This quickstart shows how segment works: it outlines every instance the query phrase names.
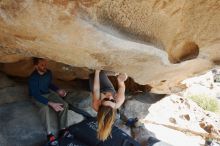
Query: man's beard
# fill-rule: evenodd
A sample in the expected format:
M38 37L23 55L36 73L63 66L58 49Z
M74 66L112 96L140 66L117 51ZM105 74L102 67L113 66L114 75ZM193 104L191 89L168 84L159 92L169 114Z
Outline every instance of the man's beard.
M43 69L37 68L38 72L42 75L46 73L47 71L47 69Z

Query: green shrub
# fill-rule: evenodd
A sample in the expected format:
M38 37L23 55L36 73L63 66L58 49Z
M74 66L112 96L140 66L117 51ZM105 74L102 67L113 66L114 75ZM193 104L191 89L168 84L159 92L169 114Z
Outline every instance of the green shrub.
M187 97L191 99L199 105L199 106L205 110L207 110L213 112L219 112L220 108L219 110L219 105L218 100L214 98L207 95L192 95Z

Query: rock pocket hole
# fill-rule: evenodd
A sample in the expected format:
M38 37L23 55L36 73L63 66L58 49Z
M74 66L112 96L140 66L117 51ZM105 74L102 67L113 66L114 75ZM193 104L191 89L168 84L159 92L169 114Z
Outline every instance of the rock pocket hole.
M181 43L176 47L172 50L170 55L169 58L172 63L179 63L184 61L189 60L196 58L199 54L199 46L194 42L185 42Z

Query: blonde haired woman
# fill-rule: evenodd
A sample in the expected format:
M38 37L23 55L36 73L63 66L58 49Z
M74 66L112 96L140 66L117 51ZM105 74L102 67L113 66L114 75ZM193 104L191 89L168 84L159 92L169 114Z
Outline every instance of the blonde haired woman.
M116 92L112 84L108 78L104 71L96 70L95 73L90 76L90 88L92 92L92 106L94 110L98 112L97 115L98 126L97 135L98 139L103 141L107 139L111 132L113 123L114 123L115 119L116 111L123 103L125 99L125 86L124 82L127 78L127 74L119 74L117 78L118 84L118 91Z

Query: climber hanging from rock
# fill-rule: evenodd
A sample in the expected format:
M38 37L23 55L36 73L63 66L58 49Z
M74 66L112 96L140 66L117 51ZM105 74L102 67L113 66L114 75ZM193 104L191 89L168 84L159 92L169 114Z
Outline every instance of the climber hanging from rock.
M115 90L111 82L104 71L96 70L95 73L90 75L90 89L92 92L92 105L93 109L97 112L98 130L98 134L97 135L98 139L102 140L103 141L107 139L111 132L112 126L115 120L116 110L124 103L125 99L125 82L127 78L127 74L120 74L117 76L118 86L118 91Z

